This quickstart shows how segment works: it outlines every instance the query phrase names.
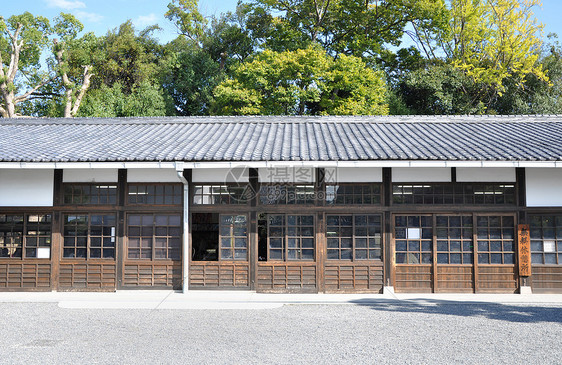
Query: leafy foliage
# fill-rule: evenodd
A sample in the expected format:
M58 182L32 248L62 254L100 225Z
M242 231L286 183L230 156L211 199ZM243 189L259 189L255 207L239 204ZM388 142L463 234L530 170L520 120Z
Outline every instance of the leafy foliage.
M245 115L260 114L273 115L370 114L388 114L388 108L386 101L386 87L382 73L367 68L364 62L355 57L342 55L335 60L325 54L323 50L315 48L309 48L302 50L281 52L265 51L257 55L253 60L243 63L233 71L233 77L220 84L215 90L215 102L212 109L216 114Z

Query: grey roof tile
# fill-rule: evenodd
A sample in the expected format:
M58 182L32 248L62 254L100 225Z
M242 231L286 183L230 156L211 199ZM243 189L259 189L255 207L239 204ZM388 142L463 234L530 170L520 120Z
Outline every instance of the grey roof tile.
M562 161L562 116L471 116L315 117L260 116L256 117L195 117L36 119L0 119L0 161L37 162L118 161L312 161L379 160L479 160Z

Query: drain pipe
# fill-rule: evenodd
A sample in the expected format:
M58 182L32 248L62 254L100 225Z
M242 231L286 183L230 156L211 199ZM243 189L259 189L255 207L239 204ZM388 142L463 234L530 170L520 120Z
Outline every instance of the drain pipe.
M186 293L188 290L189 266L190 257L189 252L189 238L188 234L189 224L189 183L183 174L184 170L183 167L183 163L176 163L176 172L179 179L183 184L183 218L182 253L182 293Z

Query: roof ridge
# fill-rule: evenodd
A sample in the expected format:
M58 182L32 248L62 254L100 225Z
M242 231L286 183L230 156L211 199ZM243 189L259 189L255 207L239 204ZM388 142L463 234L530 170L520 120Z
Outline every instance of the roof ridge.
M410 123L478 123L482 122L491 123L534 123L558 121L562 123L562 115L546 115L388 115L384 116L380 115L326 116L284 116L280 115L270 116L188 116L126 117L110 117L50 118L43 117L31 118L0 118L0 126L15 125L109 125L188 124L213 123L326 123L334 122L339 123Z

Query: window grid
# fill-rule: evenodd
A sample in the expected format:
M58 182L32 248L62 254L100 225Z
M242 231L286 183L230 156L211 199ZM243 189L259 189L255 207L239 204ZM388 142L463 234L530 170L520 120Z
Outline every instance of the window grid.
M181 247L181 219L180 215L155 214L132 214L127 217L128 244L127 251L127 259L148 260L179 260Z
M52 216L49 214L27 214L25 233L24 239L25 243L25 256L28 258L37 257L39 248L51 248L51 242Z
M437 215L436 220L437 258L437 264L468 264L472 265L474 256L473 251L473 220L472 216L443 216Z
M327 258L330 260L381 260L381 215L328 215L326 219L327 223Z
M243 205L248 203L249 199L249 188L247 185L243 186L229 185L194 185L193 203L196 205L205 205L226 204Z
M264 205L298 205L315 204L315 192L314 185L262 185L259 191L260 203Z
M433 260L432 254L433 250L433 216L408 216L402 215L400 216L395 216L395 260L396 264L432 264Z
M479 184L457 183L451 183L447 184L393 184L393 203L398 205L403 204L428 204L432 205L455 204L480 205L515 205L515 185L511 184Z
M513 265L515 262L515 251L514 216L477 216L477 225L478 264L508 264Z
M352 204L363 205L376 205L381 203L381 184L339 184L335 185L326 185L326 203L329 205L348 205Z
M26 258L38 258L38 248L51 248L51 236L52 216L49 214L0 214L0 258L15 258L19 259Z
M64 184L64 204L89 205L115 205L117 202L117 186L109 184Z
M63 233L64 237L63 244L63 258L103 259L115 259L116 235L116 218L114 214L64 214L64 228Z
M247 224L247 215L220 215L220 260L232 260L247 261L248 259L247 245L248 241L247 234L248 229Z
M562 215L535 215L530 217L530 226L531 246L532 264L558 265L562 264Z
M268 215L268 260L293 261L310 261L314 260L314 217L311 215Z
M182 198L183 186L179 184L128 184L128 204L133 205L182 205Z

